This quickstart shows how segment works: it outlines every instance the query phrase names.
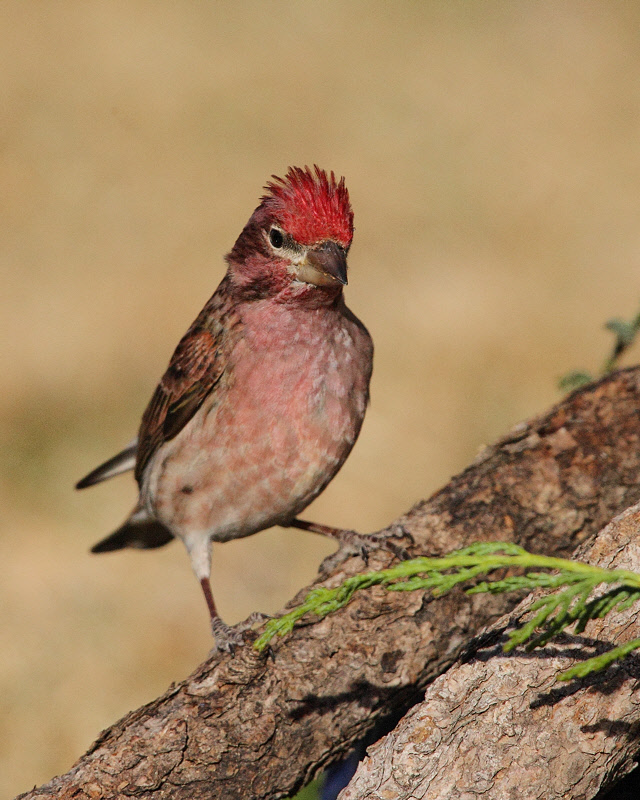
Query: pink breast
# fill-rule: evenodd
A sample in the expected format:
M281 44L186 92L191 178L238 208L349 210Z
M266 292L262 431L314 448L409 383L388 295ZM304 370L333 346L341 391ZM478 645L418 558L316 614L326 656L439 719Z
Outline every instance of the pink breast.
M174 441L164 446L169 449L154 494L155 513L178 535L194 530L207 531L215 541L248 535L299 513L324 487L340 467L355 441L364 415L368 374L357 361L356 344L347 328L326 323L307 313L298 319L288 317L276 336L273 325L253 318L248 335L234 349L232 377L224 391L224 398L217 404L206 403Z

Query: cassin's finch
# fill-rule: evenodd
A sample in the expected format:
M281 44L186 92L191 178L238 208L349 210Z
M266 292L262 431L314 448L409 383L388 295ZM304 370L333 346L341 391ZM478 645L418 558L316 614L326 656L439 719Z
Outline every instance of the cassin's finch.
M184 542L206 598L216 645L229 651L240 639L238 631L225 625L216 612L210 586L211 543L248 536L273 525L296 526L335 536L336 531L294 519L328 484L344 462L359 434L368 400L374 346L366 329L344 304L343 287L347 282L347 254L353 237L353 216L345 183L317 168L291 168L284 179L274 178L228 256L228 272L178 346L144 414L136 441L78 483L80 489L133 468L140 491L137 506L119 529L93 547L93 553L129 547L154 548L176 537Z

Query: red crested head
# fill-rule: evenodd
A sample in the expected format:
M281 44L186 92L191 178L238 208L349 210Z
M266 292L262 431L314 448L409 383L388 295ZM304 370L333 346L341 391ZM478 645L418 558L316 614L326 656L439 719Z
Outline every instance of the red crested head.
M311 245L323 240L334 240L347 250L350 245L353 235L353 215L344 178L336 181L333 170L329 175L316 165L313 171L309 168L290 167L284 179L273 175L273 181L267 183L265 188L267 192L261 199L263 208L272 214L274 219L300 244Z
M232 284L246 300L278 296L280 301L315 307L332 303L341 295L342 288L347 282L347 255L353 236L353 215L344 179L336 180L333 171L328 175L316 165L315 169L291 167L284 178L275 177L266 187L266 192L227 257Z

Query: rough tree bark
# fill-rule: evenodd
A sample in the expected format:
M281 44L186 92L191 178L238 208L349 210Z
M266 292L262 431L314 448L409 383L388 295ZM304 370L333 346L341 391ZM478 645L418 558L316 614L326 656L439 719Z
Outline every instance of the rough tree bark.
M528 654L523 648L505 657L501 651L506 634L523 618L540 592L524 600L510 615L493 624L464 657L428 687L424 701L413 708L390 734L372 748L339 800L406 800L423 797L433 800L459 800L470 797L497 800L560 800L564 798L593 798L635 767L635 759L640 749L640 656L634 654L599 675L567 684L557 683L556 676L571 665L602 650L603 644L627 642L640 637L640 618L636 607L610 614L606 619L592 621L581 636L564 635L555 642ZM640 571L640 504L622 513L599 534L593 544L575 557L603 567Z
M321 622L298 627L288 638L274 644L274 659L257 655L250 646L239 648L233 657L220 656L203 663L193 674L153 702L127 715L104 733L70 771L21 798L111 798L127 796L143 798L273 798L291 795L334 759L339 758L386 717L398 717L419 699L424 687L452 664L460 650L481 628L516 605L512 598L453 593L435 601L418 593L391 593L376 589L358 594L347 608ZM412 554L441 554L478 540L511 540L537 552L566 556L620 512L640 499L640 369L630 369L613 375L568 397L546 414L516 429L483 452L474 463L429 500L421 502L400 520L416 539ZM333 586L363 567L355 557L318 580ZM370 561L372 569L389 565L389 555L378 551Z

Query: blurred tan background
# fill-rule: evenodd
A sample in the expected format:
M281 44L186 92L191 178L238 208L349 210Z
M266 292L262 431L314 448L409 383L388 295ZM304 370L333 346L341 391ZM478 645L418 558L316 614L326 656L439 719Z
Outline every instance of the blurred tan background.
M127 0L40 2L3 2L0 35L0 317L3 335L0 369L0 796L10 796L67 769L103 728L189 673L206 655L211 643L204 602L180 544L156 552L89 556L88 547L120 524L136 495L130 476L78 494L71 487L77 479L128 442L173 348L224 273L223 258L254 208L270 173L283 174L289 165L319 164L346 176L357 218L347 302L371 329L377 348L371 406L359 443L340 475L307 514L308 518L367 531L380 528L466 465L481 445L560 398L556 378L574 367L598 368L610 345L601 325L610 316L635 314L640 292L640 6L631 3L535 2L223 2ZM224 618L233 623L254 610L275 611L311 578L330 545L309 534L275 530L214 548L214 591Z

